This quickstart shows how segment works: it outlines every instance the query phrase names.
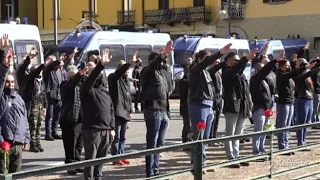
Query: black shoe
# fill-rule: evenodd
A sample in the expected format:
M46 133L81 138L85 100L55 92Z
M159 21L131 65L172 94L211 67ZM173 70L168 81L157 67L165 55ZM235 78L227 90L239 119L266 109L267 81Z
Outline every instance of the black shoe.
M37 145L37 148L41 151L39 152L44 152L44 150L39 142Z
M249 137L248 139L244 139L245 142L250 142L250 141Z
M250 165L249 162L242 162L241 161L240 166L249 166Z
M67 174L70 175L76 175L77 173L77 171L75 170L67 170Z
M240 141L241 144L245 143L245 141L246 140L242 139Z
M242 166L239 164L233 164L228 166L230 168L240 168Z
M76 172L79 173L84 173L84 169L76 169Z
M272 136L268 135L267 134L266 139L270 139L271 137Z
M288 152L290 153L281 154L281 155L288 156L293 155L292 152Z
M295 152L291 152L291 155L295 155Z
M55 139L50 135L51 136L47 136L46 135L45 140L50 141L54 141Z
M191 151L191 148L183 148L183 151Z
M29 151L31 152L35 152L36 153L40 152L40 151L37 146L33 144L34 145L30 145Z
M55 139L62 139L62 136L58 135L59 134L54 134L53 137Z

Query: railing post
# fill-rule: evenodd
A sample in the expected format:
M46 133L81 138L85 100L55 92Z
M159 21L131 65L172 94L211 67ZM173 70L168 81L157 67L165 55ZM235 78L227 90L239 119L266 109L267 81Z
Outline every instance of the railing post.
M272 179L273 177L273 170L274 164L273 159L274 161L273 152L273 142L274 134L275 133L271 132L270 137L270 162L269 160L270 164L270 170L269 168L270 172L269 170L270 175L269 173L269 178Z
M200 142L196 143L195 151L195 153L196 151L194 159L195 160L194 165L194 180L202 180L202 172L203 162L203 158L202 153L203 143Z
M10 174L6 175L0 175L0 180L13 180L12 175L13 174Z

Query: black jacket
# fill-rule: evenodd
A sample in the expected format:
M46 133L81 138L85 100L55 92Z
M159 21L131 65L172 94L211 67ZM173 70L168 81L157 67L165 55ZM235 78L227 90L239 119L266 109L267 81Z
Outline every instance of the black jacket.
M133 71L132 74L132 78L140 80L137 82L133 82L134 87L140 89L140 81L141 77L140 79L142 67L140 66L135 66Z
M189 71L189 95L188 99L189 103L201 103L205 100L209 100L213 101L214 97L215 89L214 90L212 79L209 72L206 68L211 65L211 64L222 56L222 55L219 51L218 53L206 57L205 59L198 63L194 64L191 65Z
M141 96L142 100L144 104L145 110L152 109L150 110L169 111L169 92L166 74L163 73L161 63L165 60L166 56L162 54L161 54L151 61L149 65L142 69L141 74L142 91Z
M249 90L249 86L246 78L243 72L248 62L248 60L244 57L242 58L241 58L237 64L232 67L226 67L222 72L223 92L224 102L223 113L233 113L238 114L242 117L248 117L252 109L252 103Z
M273 60L274 61L271 61L267 64L259 71L252 76L250 80L250 91L253 104L253 111L254 111L259 108L270 109L272 104L272 91L269 85L266 80L266 78L274 68L277 61Z
M222 69L226 67L226 62L222 62L220 63L214 67L213 67L208 70L211 76L213 82L214 90L215 88L214 97L214 108L217 109L222 102L222 94L223 90L222 81L222 72L221 74L220 69Z
M277 94L276 81L276 75L274 71L271 71L266 77L266 81L269 86L272 96L273 95Z
M54 61L47 65L43 72L43 78L46 85L46 92L48 100L56 100L60 101L61 100L60 87L60 86L63 81L63 77L60 70L55 69L60 63L60 61Z
M113 73L111 73L108 77L108 82L110 95L114 106L114 112L115 116L119 116L129 121L129 117L131 112L131 103L132 103L131 99L130 88L130 84L128 78L125 74L128 69L129 69L130 65L131 64L125 64L120 67Z
M115 126L115 121L113 104L110 96L108 91L103 82L103 76L101 72L105 67L99 62L95 68L84 82L81 87L80 92L81 107L82 117L82 129L85 130L89 129L108 130L114 130Z
M317 73L311 76L312 82L313 80L314 92L316 94L320 94L320 72Z
M72 78L67 81L64 81L61 85L62 109L61 107L60 123L63 127L63 125L67 125L81 123L82 121L80 110L81 105L80 98L80 91L81 83L83 79L79 72L72 77Z
M319 70L318 68L315 68L305 73L299 75L294 78L296 85L297 97L299 98L312 100L313 99L313 95L314 89L313 85L308 84L306 80L307 78L316 74L320 71Z
M282 72L280 69L276 74L276 79L278 98L277 103L280 104L292 104L294 101L295 83L293 79L294 77L302 73L305 69L306 68L300 68L302 69L297 69L293 70L290 72Z

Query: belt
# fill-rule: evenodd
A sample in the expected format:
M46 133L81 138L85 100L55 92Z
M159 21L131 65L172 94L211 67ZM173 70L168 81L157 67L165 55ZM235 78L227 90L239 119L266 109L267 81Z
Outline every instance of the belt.
M13 146L19 145L23 145L25 143L17 142L19 141L7 140L3 140L7 142L8 142Z

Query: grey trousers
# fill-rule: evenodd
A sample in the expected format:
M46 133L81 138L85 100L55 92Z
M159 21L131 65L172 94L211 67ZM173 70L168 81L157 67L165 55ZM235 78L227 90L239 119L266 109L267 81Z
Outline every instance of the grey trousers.
M243 117L239 117L239 115L237 114L229 113L225 113L226 129L225 136L230 136L239 135L243 133L243 130L245 122L245 118ZM239 140L233 140L225 143L225 148L227 157L229 160L236 159L239 157Z
M102 157L106 157L107 155L108 148L110 144L110 131L104 130L90 129L92 130L83 130L83 138L85 154L85 160L94 159ZM102 176L103 164L94 166L86 167L85 166L84 173L84 179L87 180L101 180Z

